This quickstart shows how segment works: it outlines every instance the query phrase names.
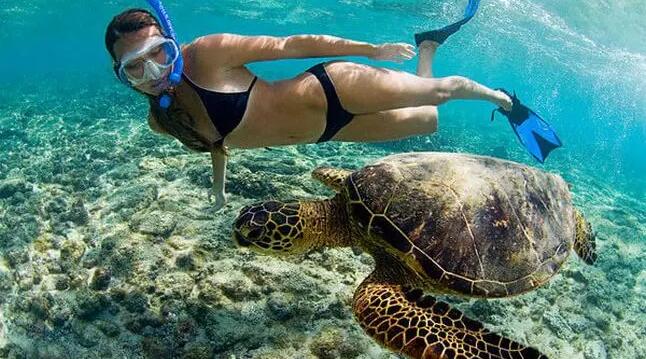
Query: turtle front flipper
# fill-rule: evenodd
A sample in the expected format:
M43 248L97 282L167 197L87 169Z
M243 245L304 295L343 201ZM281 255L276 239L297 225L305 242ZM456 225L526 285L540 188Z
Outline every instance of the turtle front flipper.
M344 183L347 178L353 171L329 167L319 167L312 172L312 177L338 193L343 189Z
M381 344L394 351L415 359L476 358L499 359L505 358L522 359L546 359L547 357L531 347L527 347L491 332L483 327L481 323L468 318L464 314L431 296L423 296L422 290L395 284L388 284L371 280L372 274L355 292L353 306L354 314L364 330Z
M586 263L590 265L594 264L597 258L596 247L596 237L589 222L587 222L581 213L575 209L575 215L576 231L574 243L574 249L578 256Z

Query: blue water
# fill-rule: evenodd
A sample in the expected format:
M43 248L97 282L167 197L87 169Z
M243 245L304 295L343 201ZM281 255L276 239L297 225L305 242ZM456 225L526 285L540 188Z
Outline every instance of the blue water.
M491 104L458 100L441 107L439 133L396 142L351 147L367 159L387 153L420 150L458 151L497 156L536 166L561 174L572 186L575 203L587 213L600 231L601 267L587 279L596 290L592 297L605 314L612 313L611 321L634 329L622 343L621 334L606 342L604 325L592 318L580 337L603 342L610 357L641 357L646 351L633 336L644 335L643 301L646 295L643 257L646 229L646 21L646 2L639 0L593 1L567 0L482 0L477 16L438 50L433 69L437 77L460 74L491 86L515 90L520 98L553 125L565 145L551 154L544 166L535 162L518 143L504 118L489 123ZM196 187L208 187L208 168L193 161L204 160L147 131L145 101L116 81L103 42L105 26L115 14L128 7L145 6L145 1L1 0L0 5L0 145L0 179L25 178L46 201L23 195L0 199L0 255L62 234L50 229L50 197L78 196L99 209L121 185L139 184L137 177L157 170L151 158L172 168L174 161L188 161L190 183ZM329 34L369 42L412 42L412 33L458 20L466 0L324 0L164 1L166 5L182 43L204 34L226 32L253 35ZM230 184L233 203L263 199L278 192L296 196L305 193L266 184L277 176L288 182L295 172L303 176L321 159L338 165L350 157L345 146L342 157L335 158L337 145L331 144L250 153L232 165L233 179L253 177L245 168L259 165L257 182L242 187ZM292 77L319 60L310 59L251 64L251 69L267 80ZM109 216L84 238L89 249L116 222ZM2 356L4 322L20 304L0 301L0 333L0 352ZM398 65L351 57L355 61L415 72L415 59ZM237 209L232 207L216 219L218 228L227 228ZM583 347L552 349L582 359ZM3 269L11 254L0 261L0 295L3 289ZM576 266L567 279L581 277ZM159 178L182 177L169 171ZM19 319L12 318L12 325L22 328ZM227 240L226 234L217 233L219 241ZM312 186L303 183L304 191L309 193ZM38 327L44 339L50 333ZM28 332L15 331L16 335L29 336Z
M566 175L572 171L583 171L638 198L644 198L646 187L646 95L646 48L644 44L646 3L637 0L600 4L552 0L548 1L483 1L477 17L440 50L434 67L437 76L461 74L492 86L516 90L521 98L552 123L565 143L565 147L553 153L547 165ZM456 19L462 12L462 1L212 1L166 1L181 41L189 41L196 36L216 32L285 35L303 33L325 33L369 42L412 41L411 33ZM114 14L126 7L141 5L135 1L85 2L51 1L4 1L0 12L0 40L3 44L0 66L4 69L1 81L3 87L15 88L16 83L48 82L69 85L69 97L80 100L82 91L124 91L115 85L108 56L103 47L104 26ZM473 134L473 140L460 144L463 150L485 153L500 144L512 151L511 159L532 163L529 157L520 151L504 121L488 124L488 104L453 103L445 107L440 125L443 135L466 131ZM256 64L251 67L269 80L296 75L312 62L305 60ZM413 60L402 65L378 64L413 72L416 65ZM492 142L483 133L504 133ZM9 90L2 97L17 98L21 94ZM28 88L25 93L40 97L36 89Z

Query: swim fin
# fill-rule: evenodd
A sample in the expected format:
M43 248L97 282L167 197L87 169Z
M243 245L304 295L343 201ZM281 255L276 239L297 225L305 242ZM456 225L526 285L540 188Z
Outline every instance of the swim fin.
M522 145L529 151L532 156L542 163L544 162L550 152L556 148L562 146L562 142L552 127L536 113L521 103L514 92L513 95L503 89L497 89L502 91L512 98L512 107L511 111L507 111L502 108L495 109L492 113L491 118L493 122L495 112L499 112L507 117L513 130L517 136Z
M442 44L448 37L456 32L474 16L478 8L480 0L469 0L462 20L458 21L443 28L420 33L416 33L414 36L416 45L418 46L424 41L428 40L436 42Z

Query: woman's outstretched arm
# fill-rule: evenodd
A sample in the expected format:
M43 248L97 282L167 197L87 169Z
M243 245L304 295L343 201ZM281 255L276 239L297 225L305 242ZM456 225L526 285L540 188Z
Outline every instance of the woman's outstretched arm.
M329 57L344 56L362 56L380 60L403 61L411 58L415 55L414 46L403 43L388 43L379 45L345 39L328 35L296 35L285 37L259 36L244 36L232 34L217 34L198 38L191 45L196 55L202 61L208 61L218 65L234 67L253 62L282 59L295 58Z
M227 155L225 149L222 147L211 150L212 170L213 175L212 186L209 196L213 195L215 198L214 206L216 210L220 209L226 204L225 185L225 179L227 159Z

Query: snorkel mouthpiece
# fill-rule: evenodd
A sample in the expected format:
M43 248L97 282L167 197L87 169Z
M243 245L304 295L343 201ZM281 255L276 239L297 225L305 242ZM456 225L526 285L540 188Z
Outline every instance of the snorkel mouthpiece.
M164 30L167 36L177 43L177 47L179 48L179 44L177 41L176 36L169 17L160 0L146 0L151 7L155 12L159 20L160 24ZM174 86L180 83L183 69L183 59L181 49L179 49L179 54L177 59L173 65L171 73L169 75L169 82L170 86ZM163 93L159 99L159 104L163 109L167 109L170 105L172 101L171 96L167 93Z

